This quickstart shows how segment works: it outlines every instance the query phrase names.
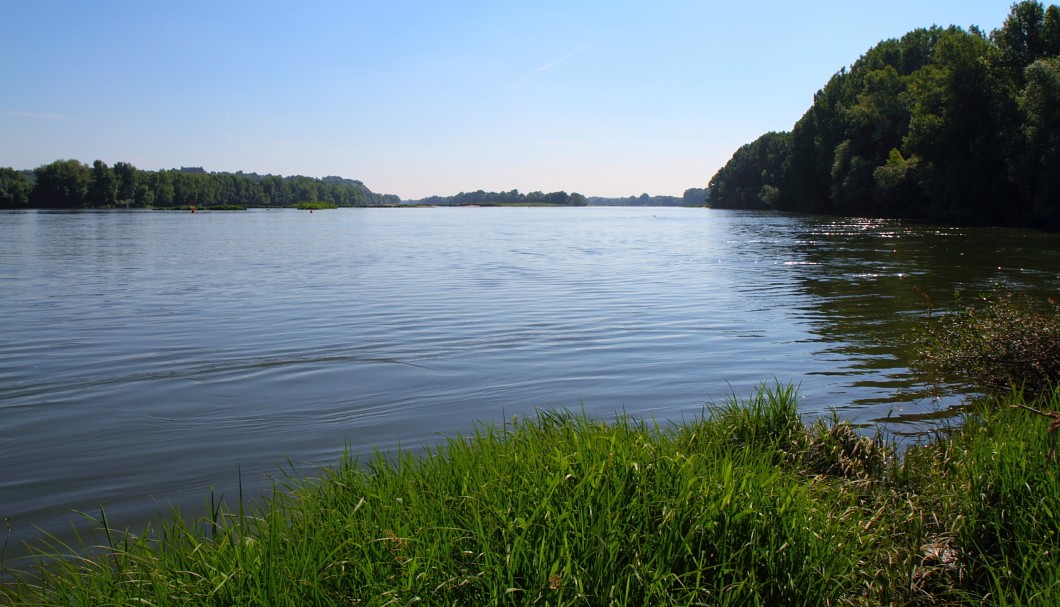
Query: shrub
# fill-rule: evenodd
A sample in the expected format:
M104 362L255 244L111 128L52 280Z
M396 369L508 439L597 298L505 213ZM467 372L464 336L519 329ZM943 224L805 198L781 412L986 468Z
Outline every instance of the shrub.
M1004 291L993 291L960 310L929 320L915 332L912 339L913 359L910 367L915 373L931 382L954 384L980 392L988 393L1021 389L1029 395L1037 394L1058 383L1060 376L1060 309L1054 300L1041 304L1027 295Z

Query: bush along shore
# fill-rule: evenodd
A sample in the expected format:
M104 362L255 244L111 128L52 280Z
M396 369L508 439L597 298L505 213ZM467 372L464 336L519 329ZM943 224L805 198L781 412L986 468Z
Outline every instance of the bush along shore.
M255 508L228 510L216 505L197 522L164 521L141 535L117 532L100 519L101 546L79 548L74 558L64 545L41 549L35 573L16 574L0 588L0 605L735 605L1060 605L1060 492L1053 411L1060 411L1060 389L1043 391L1031 401L1018 392L970 406L959 428L903 450L833 418L805 425L797 412L795 389L779 385L711 410L699 419L665 426L623 416L606 423L568 412L545 412L499 426L484 426L423 456L381 454L368 463L345 457L319 480L293 480Z

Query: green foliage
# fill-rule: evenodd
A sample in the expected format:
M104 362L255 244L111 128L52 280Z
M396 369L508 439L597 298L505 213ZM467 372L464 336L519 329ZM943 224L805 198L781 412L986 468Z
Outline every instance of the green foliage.
M865 53L848 69L841 70L815 95L813 105L788 133L771 133L737 151L732 160L713 177L710 205L719 208L762 208L862 216L916 218L967 224L1024 224L1060 228L1060 198L1057 194L1060 161L1055 108L1060 98L1054 62L1060 59L1060 9L1031 1L1015 3L1005 24L988 38L976 29L943 28L918 29L897 40L885 40ZM765 146L787 136L786 146Z
M1060 475L1056 458L1057 435L1051 415L1060 412L1060 389L1052 388L1028 403L1022 394L1013 393L998 401L981 402L964 420L962 431L947 440L916 448L906 455L905 472L913 471L904 486L917 494L917 502L934 517L925 555L936 585L943 581L956 602L976 604L977 599L988 605L1060 605L1060 504Z
M913 209L926 208L928 199L920 184L921 165L922 159L917 156L907 160L896 147L890 151L885 165L878 167L872 172L876 187L872 194L878 209L886 209L897 215L911 213Z
M205 207L198 207L194 205L182 205L184 206L160 207L151 207L156 211L196 211L200 210L207 211L243 211L247 210L247 207L240 205L216 205Z
M827 421L823 419L816 421L809 429L800 453L803 462L812 472L852 480L877 480L886 478L887 468L892 458L892 450L882 440L880 436L869 437L862 434L851 424L835 417Z
M30 204L35 207L50 208L80 208L85 206L91 175L89 168L78 160L58 160L50 164L41 166L34 170L35 184L30 195Z
M761 389L751 398L741 401L734 398L715 411L711 419L715 422L715 428L734 449L761 449L770 453L788 454L796 450L805 428L799 417L796 393L793 387L779 385L770 390Z
M575 192L570 194L566 202L567 205L572 206L587 206L588 202L586 197L579 193Z
M1045 9L1039 2L1023 1L1013 5L1010 13L1000 29L992 33L991 38L1000 53L1000 64L1009 70L1010 77L1020 84L1024 68L1040 59L1060 55L1060 10L1055 5Z
M416 201L411 201L417 204L427 206L454 206L463 205L486 206L499 206L514 205L523 206L540 205L563 206L585 206L588 202L585 196L578 193L569 194L563 191L547 193L536 191L524 194L515 189L507 192L488 192L481 190L470 192L461 192L452 196L433 196Z
M23 208L28 205L32 185L28 179L22 174L12 168L0 168L0 208Z
M373 193L359 181L330 177L315 179L301 176L285 177L238 173L209 173L198 167L152 172L138 170L129 163L119 162L110 167L98 159L90 168L77 161L69 160L42 166L35 170L36 182L29 195L29 205L42 208L107 208L117 206L176 208L215 208L226 205L241 208L271 206L283 207L310 200L338 206L362 206L400 203L399 197ZM6 191L6 178L0 175L0 196ZM0 197L0 207L4 206L4 199Z
M1060 225L1060 204L1056 204L1060 196L1060 57L1036 60L1024 70L1026 85L1019 99L1020 108L1024 114L1022 155L1016 169L1024 191L1033 206L1035 215L1045 218L1049 225Z
M979 296L976 301L953 312L929 320L912 336L913 356L912 370L931 381L956 384L972 390L987 393L1008 390L1037 394L1060 384L1060 309L1055 302L1037 303L1026 296L1002 291Z
M294 205L292 207L301 210L316 210L335 209L340 208L336 204L328 202L312 201L308 201L306 202L301 202Z
M1044 461L1040 454L1050 454L1055 448L1055 436L1047 429L1048 421L1022 411L1017 411L1018 422L1005 426L986 416L971 427L968 455L957 454L967 460L954 462L961 471L955 478L961 498L959 503L966 522L956 526L956 541L978 558L971 570L974 582L1013 602L1037 602L1041 604L1057 604L1060 599L1060 575L1056 557L1060 544L1060 477L1051 456ZM1055 391L1044 403L1047 411L1060 411L1060 399ZM1034 586L1047 589L1045 593L1026 590L1020 580L1035 580Z
M116 175L102 160L95 160L92 166L86 201L86 206L97 207L111 207L116 203L118 183Z
M751 143L739 148L732 158L709 182L709 204L715 208L746 209L766 209L775 207L784 168L783 164L790 152L791 136L787 133L768 133Z
M955 30L948 30L938 41L933 62L912 76L910 87L913 103L908 135L904 139L904 153L921 158L922 165L930 168L921 174L921 185L930 200L924 215L952 222L1000 224L1007 218L1026 219L1007 175L1012 133L1017 133L1014 98L1007 94L1003 83L991 68L994 50L985 38Z
M706 190L693 188L686 191L682 197L659 195L653 196L646 193L624 197L607 197L595 196L587 198L587 203L597 206L704 206L706 195Z
M688 188L683 193L680 204L684 206L703 206L707 201L709 190L706 188Z
M116 198L118 202L127 206L132 202L135 196L139 175L139 171L131 164L124 162L116 162L112 168L116 181Z

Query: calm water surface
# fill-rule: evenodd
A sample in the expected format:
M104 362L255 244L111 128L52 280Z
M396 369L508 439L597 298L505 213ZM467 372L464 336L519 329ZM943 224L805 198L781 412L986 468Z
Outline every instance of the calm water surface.
M241 477L245 493L259 493L292 464L303 475L334 461L345 447L355 453L428 445L470 429L476 421L494 422L548 407L569 407L603 418L621 412L668 421L699 415L706 404L748 394L761 382L795 382L807 417L838 409L845 418L867 423L884 419L892 432L916 431L915 416L936 413L958 401L932 398L910 379L898 337L927 310L925 297L947 304L955 290L987 289L996 281L1039 289L1060 287L1060 235L1023 231L934 228L896 223L690 209L440 209L345 209L331 212L257 211L238 213L93 212L89 213L0 213L0 514L9 524L7 557L43 531L68 536L75 510L97 515L102 505L113 525L135 527L172 505L200 513L211 489L234 496Z

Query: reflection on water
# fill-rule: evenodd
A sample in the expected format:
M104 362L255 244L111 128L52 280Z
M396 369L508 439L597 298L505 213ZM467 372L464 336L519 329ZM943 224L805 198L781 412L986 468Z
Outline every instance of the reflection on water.
M903 224L893 221L848 219L805 222L794 246L806 263L799 287L812 297L813 331L822 344L821 354L833 355L837 363L847 362L834 372L849 375L854 386L880 386L892 390L879 398L857 401L861 405L890 403L889 417L899 412L894 423L909 422L915 432L918 421L937 417L937 412L904 411L906 402L933 394L928 388L916 385L904 368L907 356L900 339L931 310L952 306L964 297L1002 286L1045 293L1054 292L1060 279L1060 251L1056 234L1017 230L950 228Z
M237 214L124 212L0 214L0 296L6 334L0 346L0 513L12 521L12 546L43 531L66 533L72 511L96 512L103 505L112 524L134 526L171 504L199 512L210 489L234 496L240 477L247 493L266 490L286 460L309 475L348 447L354 453L436 444L445 436L542 407L573 407L604 418L618 411L672 421L699 414L705 405L774 381L797 383L807 417L838 408L842 416L861 422L885 419L893 431L914 431L958 401L924 392L908 374L900 338L929 308L950 302L955 291L987 290L996 282L1053 291L1060 282L1060 238L1031 231L934 228L900 223L692 209L578 209L347 209L330 212L258 211Z

